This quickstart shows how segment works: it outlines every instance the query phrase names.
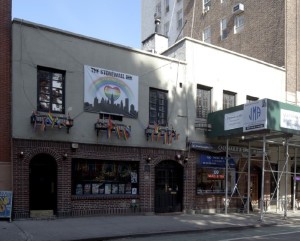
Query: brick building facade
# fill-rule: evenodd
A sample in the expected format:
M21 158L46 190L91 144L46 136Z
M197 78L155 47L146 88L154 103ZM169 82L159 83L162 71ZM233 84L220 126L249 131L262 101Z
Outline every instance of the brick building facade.
M1 83L0 96L0 130L1 134L0 143L0 190L12 190L12 179L11 172L12 174L11 161L11 97L11 4L12 4L10 0L1 0L0 19L0 79Z
M178 1L174 0L166 1L159 0L150 2L142 0L142 41L151 35L154 28L154 15L160 19L159 34L166 35L169 39L169 46L173 45L177 40L183 37L190 37L196 39L252 57L279 66L285 66L285 0L274 0L266 1L254 0L250 1L246 0L223 0L225 1L214 0L207 1L201 0L184 0ZM236 12L232 9L236 7ZM170 4L167 7L166 3Z

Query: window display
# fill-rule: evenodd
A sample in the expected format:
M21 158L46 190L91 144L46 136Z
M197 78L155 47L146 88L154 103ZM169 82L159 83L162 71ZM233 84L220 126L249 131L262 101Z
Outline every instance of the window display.
M75 159L72 163L72 193L75 195L108 195L112 194L116 195L121 194L138 194L138 162L128 162L106 161Z
M208 154L201 154L199 159L197 163L196 182L196 190L197 194L213 193L217 194L218 193L225 193L226 187L226 157L222 155L218 155L216 154L212 155ZM228 193L232 193L234 188L236 172L235 169L235 162L231 157L228 161L228 177L227 181Z

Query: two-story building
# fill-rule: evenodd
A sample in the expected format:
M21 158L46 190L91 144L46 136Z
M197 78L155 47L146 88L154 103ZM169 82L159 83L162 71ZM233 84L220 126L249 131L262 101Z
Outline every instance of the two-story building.
M14 213L15 218L33 216L41 214L63 216L97 214L120 214L134 212L172 212L194 210L204 211L210 209L221 210L225 191L224 164L219 165L219 173L210 173L213 162L224 163L224 141L218 140L213 143L206 138L206 131L210 129L206 122L208 113L264 98L274 99L278 101L285 101L285 70L269 64L188 38L182 39L161 55L134 49L22 20L14 19L12 25L12 149L13 171ZM245 145L238 143L237 154L231 159L230 184L232 188L236 181L238 162L244 154L240 151ZM216 152L215 148L204 149L215 144L221 151ZM271 85L273 91L267 91ZM215 159L210 164L208 159Z

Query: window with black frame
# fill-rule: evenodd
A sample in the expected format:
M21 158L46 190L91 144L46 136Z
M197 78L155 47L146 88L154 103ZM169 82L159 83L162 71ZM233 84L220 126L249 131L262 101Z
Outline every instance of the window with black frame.
M94 195L129 194L134 195L138 194L138 162L105 161L95 160L76 159L72 161L72 195Z
M64 114L65 110L64 96L65 76L65 71L44 67L38 66L37 71L37 81L38 91L37 95L38 99L37 110L40 111L55 113L60 113Z
M208 114L211 112L211 89L213 88L209 87L200 85L197 85L196 107L196 117L199 118L203 119L207 119Z
M167 97L168 93L167 91L151 88L150 87L149 100L149 124L154 125L156 124L162 126L167 126L168 101Z
M226 187L226 157L224 156L205 154L201 154L197 163L196 176L196 185L197 194L220 194L225 193ZM236 171L235 168L235 164L234 160L230 158L228 161L229 165L228 172L228 181L227 183L228 193L232 193L234 187Z

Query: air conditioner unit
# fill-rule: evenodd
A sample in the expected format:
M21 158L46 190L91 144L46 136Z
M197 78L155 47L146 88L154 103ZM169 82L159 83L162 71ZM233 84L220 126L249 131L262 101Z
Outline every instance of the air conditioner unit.
M240 3L236 5L233 7L233 13L235 14L239 14L243 12L244 12L244 4Z
M210 6L206 6L206 8L205 6L203 12L206 13L210 10Z

